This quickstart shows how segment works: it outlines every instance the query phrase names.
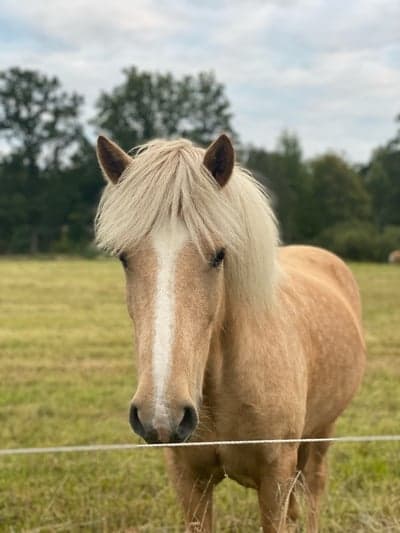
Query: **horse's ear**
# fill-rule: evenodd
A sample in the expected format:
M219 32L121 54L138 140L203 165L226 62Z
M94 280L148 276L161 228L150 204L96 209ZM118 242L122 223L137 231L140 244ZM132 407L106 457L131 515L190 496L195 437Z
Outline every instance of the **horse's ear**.
M233 170L235 158L234 149L230 139L226 134L221 134L208 148L205 154L203 162L206 167L221 187L223 187L228 182Z
M106 179L110 180L115 185L119 180L123 172L132 161L132 158L126 153L115 143L103 136L99 136L97 140L97 158L104 175Z

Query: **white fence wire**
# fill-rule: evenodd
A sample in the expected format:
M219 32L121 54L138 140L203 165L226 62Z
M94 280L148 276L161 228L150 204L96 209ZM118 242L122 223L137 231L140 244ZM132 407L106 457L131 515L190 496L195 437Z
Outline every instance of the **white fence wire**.
M249 445L303 443L332 442L347 443L400 442L400 435L367 435L363 436L348 436L324 438L281 439L240 440L192 442L175 443L155 444L99 444L49 447L19 448L0 449L0 456L23 455L64 453L81 452L95 452L163 448L174 448L216 446Z

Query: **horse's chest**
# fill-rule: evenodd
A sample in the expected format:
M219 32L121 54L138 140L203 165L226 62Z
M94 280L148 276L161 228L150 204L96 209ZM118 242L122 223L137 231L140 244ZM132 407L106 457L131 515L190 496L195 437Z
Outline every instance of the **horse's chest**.
M260 469L260 464L262 460L258 453L254 453L254 446L252 452L248 446L239 446L243 449L234 449L234 446L221 447L217 452L219 464L225 477L235 480L240 484L246 487L253 488L257 488Z

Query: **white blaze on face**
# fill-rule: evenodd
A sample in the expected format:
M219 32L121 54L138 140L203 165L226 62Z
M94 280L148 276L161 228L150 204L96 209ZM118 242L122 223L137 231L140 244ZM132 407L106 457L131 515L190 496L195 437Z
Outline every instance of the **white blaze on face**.
M153 358L152 358L155 401L154 412L154 427L168 425L168 407L165 400L165 392L172 362L172 348L174 339L175 323L175 280L176 264L179 253L188 239L188 233L186 228L181 222L173 227L163 228L152 235L152 242L157 258L157 281L155 298L153 338Z

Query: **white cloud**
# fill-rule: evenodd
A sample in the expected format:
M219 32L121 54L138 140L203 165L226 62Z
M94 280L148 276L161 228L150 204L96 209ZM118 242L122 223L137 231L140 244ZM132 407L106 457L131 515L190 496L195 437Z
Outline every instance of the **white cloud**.
M160 38L171 32L177 23L176 19L159 10L156 3L143 0L138 0L134 2L127 0L112 2L101 2L93 0L73 0L67 3L63 0L32 0L31 2L17 3L12 0L2 0L3 11L26 22L36 31L57 39L63 40L66 44L74 46L92 44L111 46L112 42L107 41L107 37L112 37L122 44L122 40L140 34L140 38L153 37L158 34Z
M343 0L328 2L322 0L250 1L197 2L193 1L120 0L113 3L90 0L74 0L67 4L62 0L34 0L23 4L8 0L2 0L3 20L9 19L15 27L20 26L19 40L12 39L7 46L7 32L0 29L3 45L0 50L0 69L16 64L58 75L67 88L85 94L88 103L87 114L91 113L93 103L100 90L108 90L122 80L121 68L135 64L141 69L170 70L178 74L213 69L227 87L235 116L235 125L243 140L271 147L283 127L298 131L307 155L329 148L345 151L354 159L366 159L372 148L390 138L394 131L393 117L399 112L398 89L400 85L400 3L396 0Z

